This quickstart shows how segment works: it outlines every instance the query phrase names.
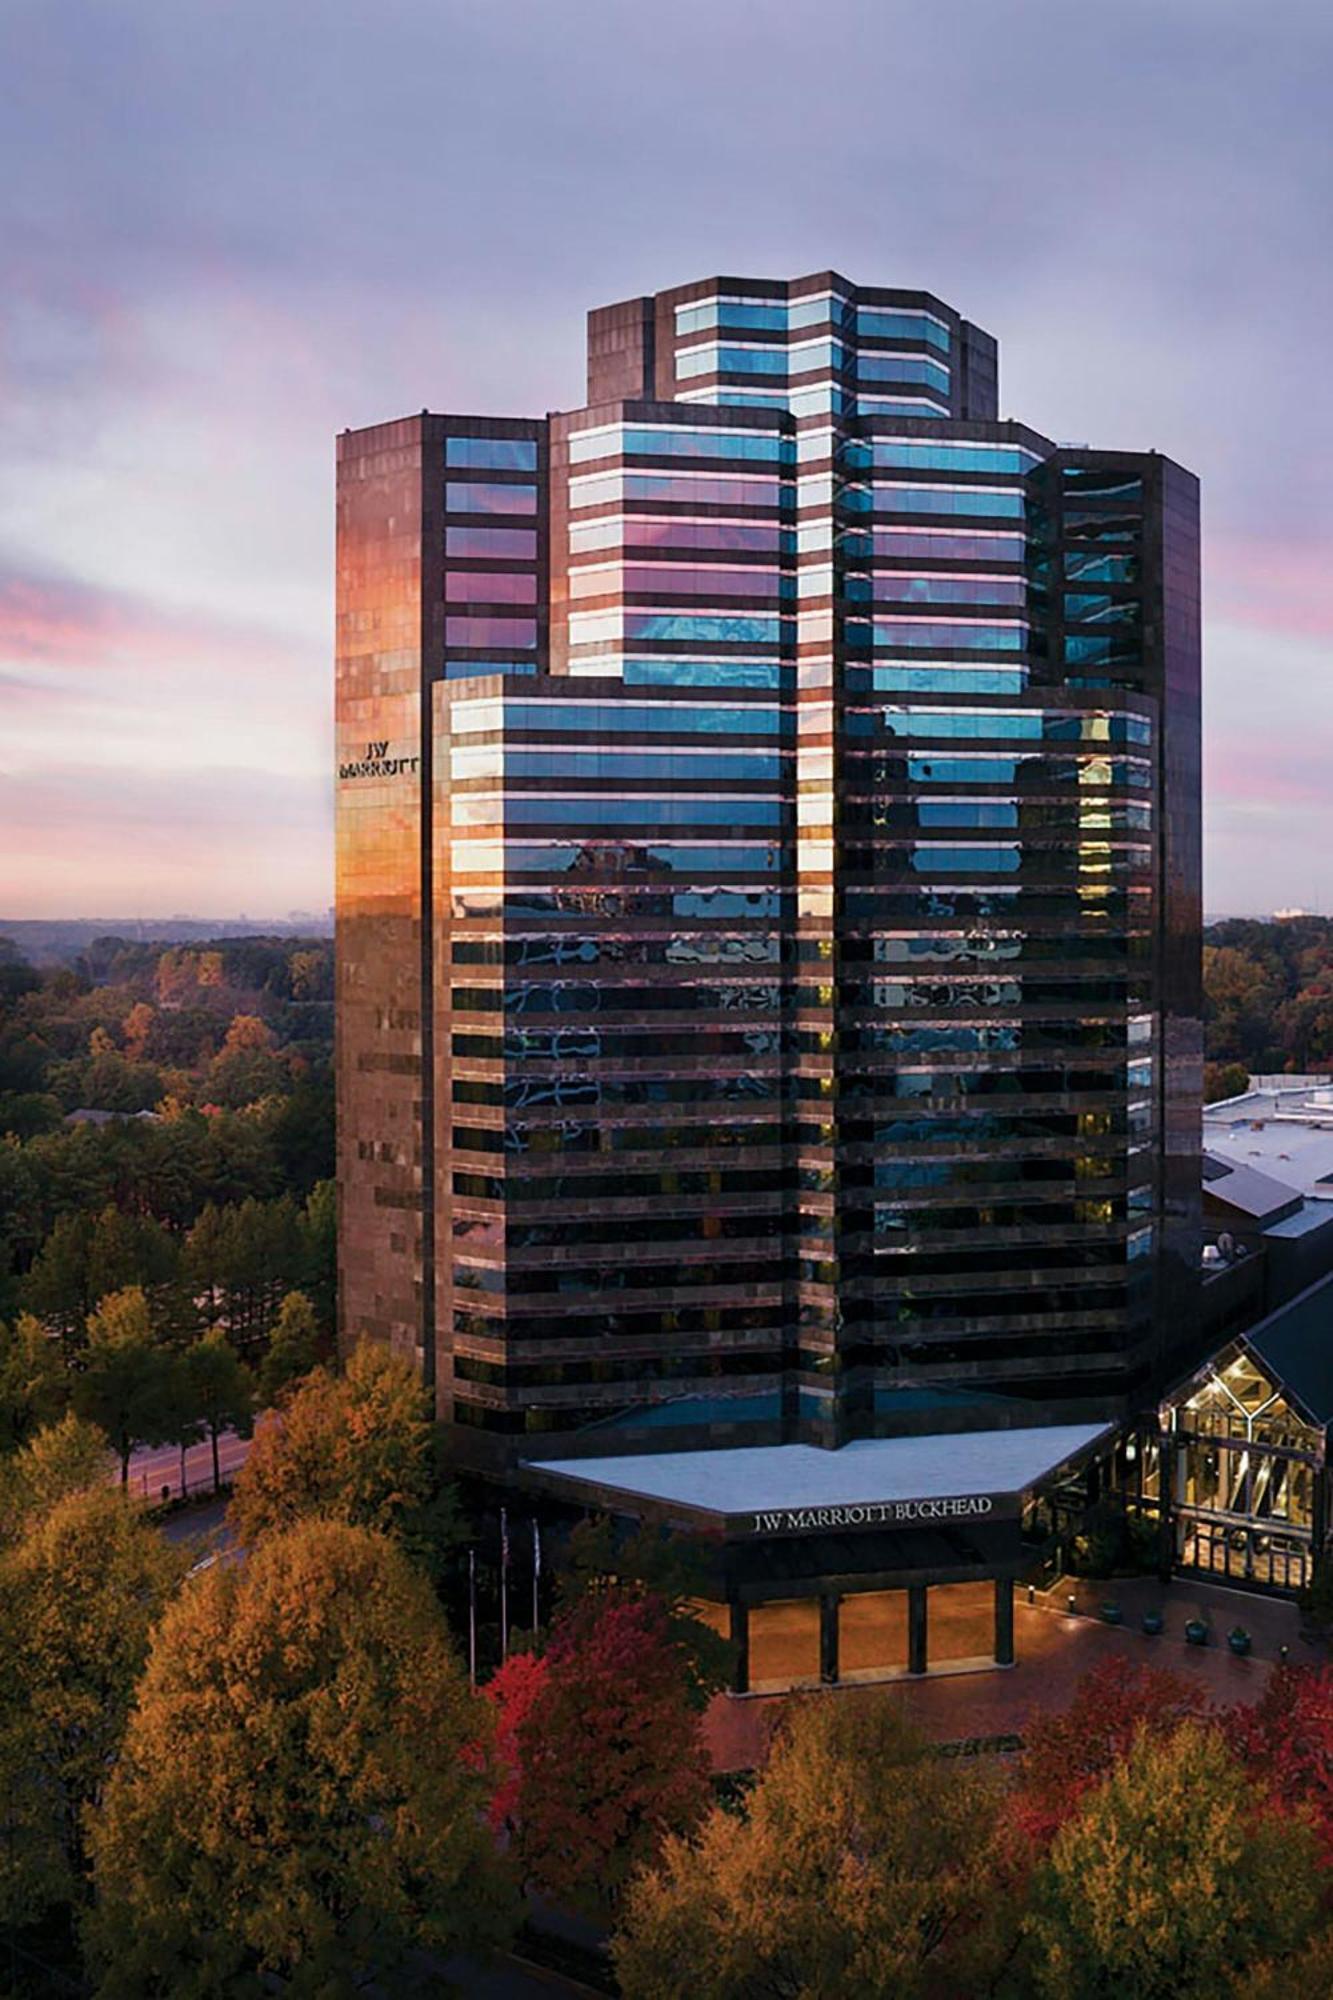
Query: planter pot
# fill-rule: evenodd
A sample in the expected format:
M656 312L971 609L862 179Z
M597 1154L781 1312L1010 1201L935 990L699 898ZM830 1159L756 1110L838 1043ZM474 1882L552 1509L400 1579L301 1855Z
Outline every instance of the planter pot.
M1164 1617L1160 1612L1148 1611L1142 1615L1141 1623L1142 1631L1149 1636L1158 1636L1164 1631Z
M1101 1608L1101 1619L1105 1622L1114 1626L1123 1623L1123 1612L1119 1604L1114 1602L1105 1602Z
M1188 1644L1198 1646L1205 1646L1208 1642L1209 1628L1201 1619L1189 1619L1184 1626L1185 1637Z
M1228 1635L1228 1645L1233 1654L1244 1656L1250 1652L1252 1643L1250 1634L1242 1628L1235 1628Z

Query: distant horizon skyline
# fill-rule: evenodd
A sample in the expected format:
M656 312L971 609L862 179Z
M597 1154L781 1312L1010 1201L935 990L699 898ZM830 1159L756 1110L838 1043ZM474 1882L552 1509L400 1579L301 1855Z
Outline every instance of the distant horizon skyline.
M1333 815L1323 745L1333 738L1332 400L1319 394L1333 273L1320 256L1333 183L1322 113L1333 64L1333 20L1311 0L1288 0L1279 36L1249 11L1200 0L1127 0L1109 42L1102 19L1050 0L988 11L962 0L799 0L735 18L680 0L668 43L654 14L577 0L552 16L508 1L404 0L383 23L331 0L312 36L290 0L248 0L182 24L141 0L64 32L59 12L22 0L0 21L0 55L16 86L0 143L8 283L0 337L0 906L45 922L117 905L148 911L326 908L332 901L333 455L338 432L422 409L535 413L580 402L584 313L613 299L720 271L787 276L833 266L864 282L932 290L999 338L1002 403L1051 436L1161 449L1201 477L1205 536L1205 901L1252 912L1322 902ZM837 96L809 91L809 56L834 31L858 52ZM1014 101L1040 102L1026 145L1015 141Z
M333 927L334 913L332 906L326 910L290 910L286 912L213 911L208 910L129 913L101 915L87 911L0 916L0 938L15 926L152 925L187 923L197 925L244 924L252 926L270 924L289 926L306 922ZM1302 906L1278 905L1274 907L1203 911L1203 926L1232 921L1333 920L1333 911Z

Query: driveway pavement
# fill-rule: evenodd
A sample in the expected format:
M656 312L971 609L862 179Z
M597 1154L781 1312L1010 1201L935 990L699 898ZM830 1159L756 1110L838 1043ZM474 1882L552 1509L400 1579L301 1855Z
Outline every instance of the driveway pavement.
M1032 1715L1067 1707L1084 1673L1105 1657L1120 1656L1168 1668L1206 1687L1210 1701L1221 1707L1257 1699L1284 1644L1293 1663L1312 1663L1328 1654L1302 1640L1296 1605L1202 1583L1175 1581L1165 1589L1153 1579L1133 1579L1114 1585L1069 1583L1030 1604L1020 1589L1015 1606L1016 1666L1000 1669L945 1671L889 1683L917 1722L935 1741L957 1743L1021 1737ZM788 1697L783 1695L721 1696L714 1700L705 1719L705 1735L717 1771L751 1769L763 1761L769 1735ZM1198 1613L1212 1627L1209 1645L1198 1647L1184 1643L1184 1622ZM1226 1647L1226 1632L1239 1622L1252 1633L1253 1651L1239 1658ZM1144 1635L1136 1622L1145 1607L1163 1611L1166 1630L1157 1638ZM1107 1626L1097 1614L1101 1604L1112 1596L1121 1603L1126 1623ZM843 1686L823 1692L822 1698L851 1701L867 1698L865 1686ZM1066 1605L1071 1588L1081 1608L1070 1616Z

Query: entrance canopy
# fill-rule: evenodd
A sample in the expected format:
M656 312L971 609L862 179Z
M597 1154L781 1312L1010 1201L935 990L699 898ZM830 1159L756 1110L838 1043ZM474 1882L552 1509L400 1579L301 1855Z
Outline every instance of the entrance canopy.
M1016 1515L1025 1493L1113 1432L1113 1425L1082 1424L935 1434L854 1441L835 1450L796 1444L526 1462L529 1479L568 1499L610 1510L693 1516L731 1536L782 1535L862 1528L870 1530Z

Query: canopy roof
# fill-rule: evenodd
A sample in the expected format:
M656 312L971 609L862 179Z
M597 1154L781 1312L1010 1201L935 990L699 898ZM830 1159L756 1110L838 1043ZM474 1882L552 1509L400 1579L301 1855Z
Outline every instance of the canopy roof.
M802 1443L527 1462L527 1471L610 1502L643 1500L723 1518L983 1496L1019 1497L1114 1429L1112 1425L1082 1424L945 1433L854 1441L832 1451Z

